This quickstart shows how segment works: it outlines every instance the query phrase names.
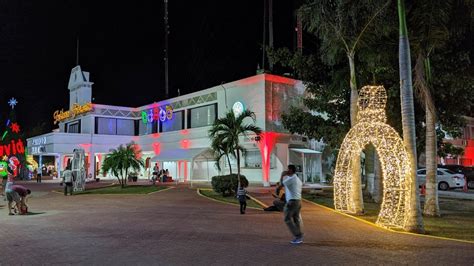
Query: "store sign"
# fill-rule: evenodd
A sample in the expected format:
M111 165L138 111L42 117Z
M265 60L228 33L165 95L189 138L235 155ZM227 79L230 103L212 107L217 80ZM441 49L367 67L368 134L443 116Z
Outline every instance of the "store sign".
M167 120L171 120L173 117L173 110L171 106L166 104L165 108L159 107L155 107L151 109L147 110L141 112L142 122L145 124L151 123L159 120L163 122Z
M54 120L54 124L56 124L67 119L71 119L76 117L78 115L83 114L89 112L93 110L93 106L92 103L87 103L83 105L75 104L74 104L72 109L67 111L59 110L55 111L53 115Z
M37 138L32 140L32 145L37 146L41 145L45 145L46 143L46 137L40 137L42 138Z

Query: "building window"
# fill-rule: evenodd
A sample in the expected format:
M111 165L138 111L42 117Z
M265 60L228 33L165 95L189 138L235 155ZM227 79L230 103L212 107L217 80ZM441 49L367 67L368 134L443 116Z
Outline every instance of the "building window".
M262 158L261 154L259 150L250 150L252 151L247 151L244 157L244 167L247 168L262 168ZM272 153L270 157L270 168L275 168L276 166L276 159L273 153Z
M96 119L96 128L95 130L96 134L112 135L116 135L117 133L117 123L116 119L112 118L108 118L98 117Z
M210 104L212 105L208 105L195 108L189 109L188 116L188 128L192 128L203 127L212 125L217 118L217 104Z
M81 125L80 120L78 121L71 122L66 124L65 128L67 133L81 133Z
M135 130L134 126L135 126L134 120L128 119L117 119L117 126L116 124L117 130L117 135L121 135L132 136L135 134Z
M184 129L184 111L175 111L177 112L173 112L173 118L170 120L166 120L163 122L161 122L161 132L165 132L176 131Z

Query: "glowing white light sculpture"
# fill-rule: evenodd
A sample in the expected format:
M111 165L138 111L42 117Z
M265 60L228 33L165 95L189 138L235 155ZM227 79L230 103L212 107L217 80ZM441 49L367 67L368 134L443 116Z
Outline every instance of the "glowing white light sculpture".
M386 92L383 86L364 86L359 93L357 122L347 134L341 146L337 160L334 179L334 201L335 209L341 211L349 213L355 213L354 198L352 187L352 167L360 167L352 164L353 158L360 155L360 153L369 143L373 144L380 159L383 177L383 200L377 222L380 226L404 228L409 211L410 196L409 192L410 176L410 158L402 140L395 130L386 123L385 107L387 100Z

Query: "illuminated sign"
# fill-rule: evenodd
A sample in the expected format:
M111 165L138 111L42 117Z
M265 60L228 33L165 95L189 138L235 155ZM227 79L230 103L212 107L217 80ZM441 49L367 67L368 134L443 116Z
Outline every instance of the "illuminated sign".
M1 144L0 147L0 157L6 156L9 157L13 155L23 154L25 151L24 149L24 145L21 139L17 139L19 140L11 140L11 142L7 144Z
M60 110L55 111L53 115L54 120L54 124L56 124L64 120L76 117L77 115L89 112L93 110L93 106L92 103L87 103L83 105L75 104L74 104L71 110L66 111Z
M173 117L173 110L171 106L170 105L166 105L164 109L161 107L155 107L151 109L147 110L141 112L142 122L145 124L154 122L159 120L163 122L167 120L171 120Z
M245 108L243 104L244 103L242 103L238 101L234 103L232 109L235 117L238 117L239 116L244 112Z

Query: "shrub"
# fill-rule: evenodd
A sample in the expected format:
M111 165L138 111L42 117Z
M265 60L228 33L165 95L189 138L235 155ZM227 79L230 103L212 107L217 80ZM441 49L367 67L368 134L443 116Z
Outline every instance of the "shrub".
M237 174L233 174L231 175L215 176L213 177L211 182L213 190L218 193L222 193L223 196L227 196L234 195L236 191L238 184L238 179ZM245 176L241 175L241 181L244 187L247 187L249 183Z

